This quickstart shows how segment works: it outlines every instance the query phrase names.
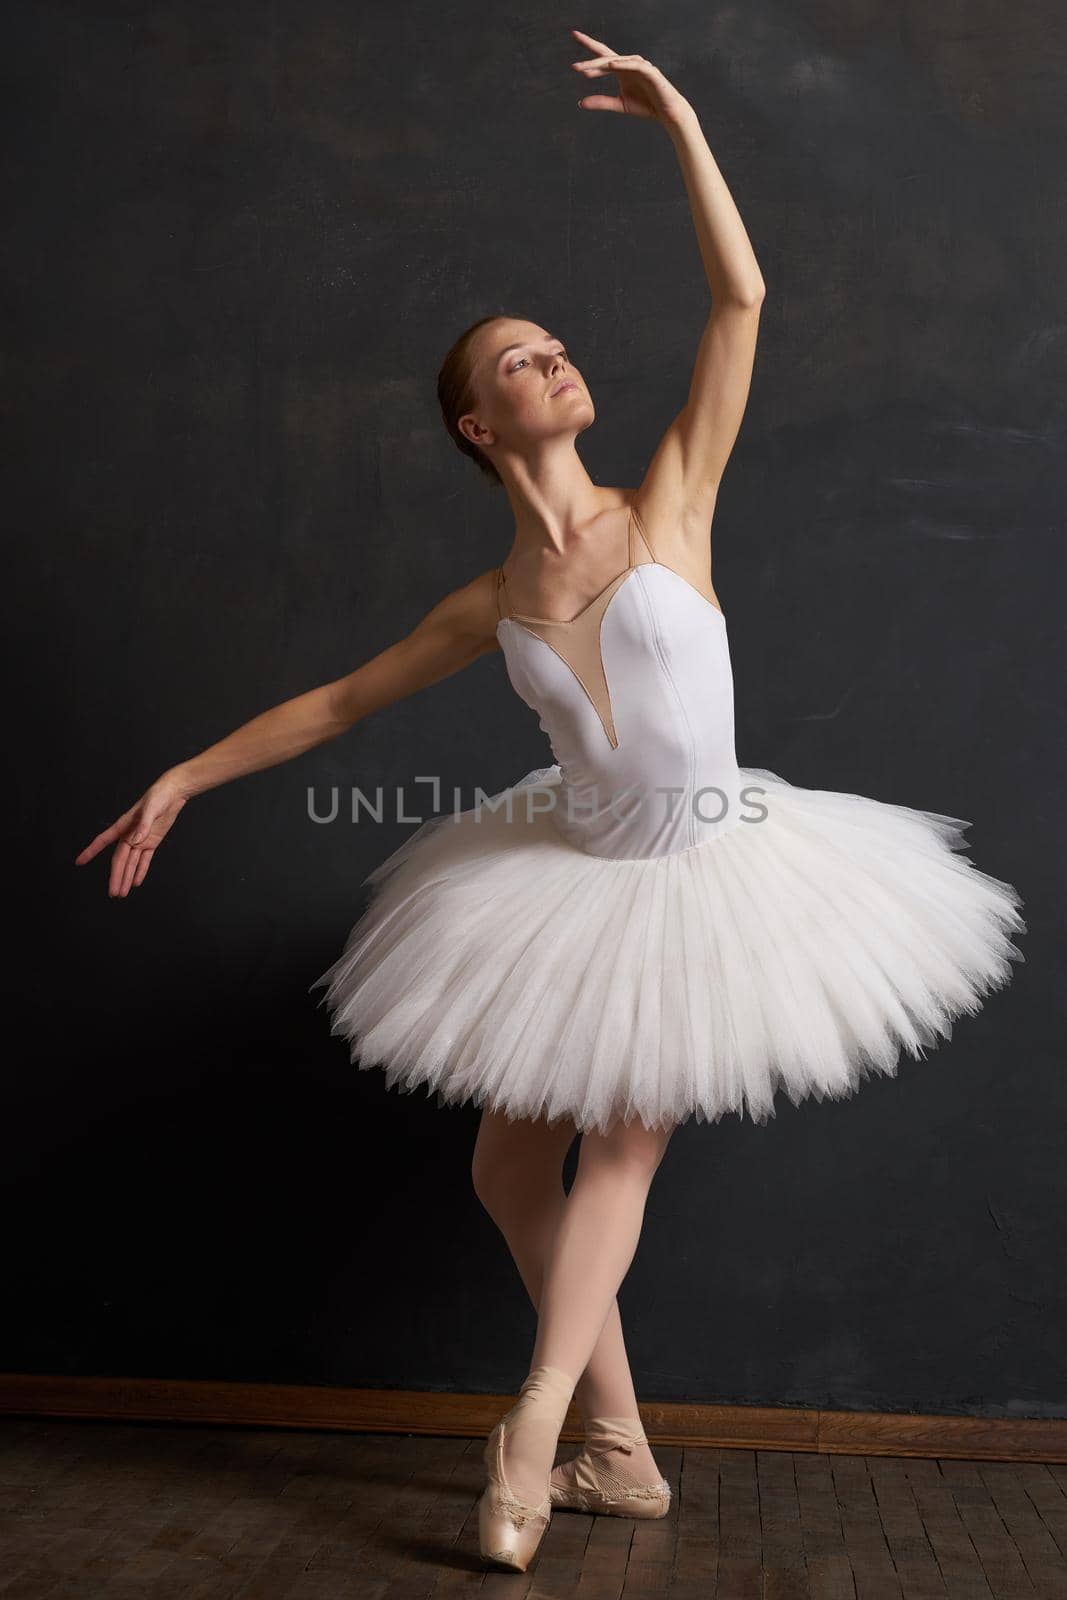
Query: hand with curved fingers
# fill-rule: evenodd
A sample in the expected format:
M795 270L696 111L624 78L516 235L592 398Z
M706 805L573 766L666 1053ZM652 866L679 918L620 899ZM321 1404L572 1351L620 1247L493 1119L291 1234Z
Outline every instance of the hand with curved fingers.
M599 94L585 96L578 102L583 109L610 111L658 121L665 126L676 124L693 111L691 105L674 87L659 69L640 55L620 55L612 51L607 45L573 28L571 33L594 53L591 59L571 63L575 70L591 80L612 72L619 78L619 96Z
M118 840L112 859L108 893L110 897L126 897L131 887L139 886L144 880L156 849L166 835L189 797L170 773L165 773L153 783L141 798L109 827L97 835L75 859L75 865L85 865L109 845Z

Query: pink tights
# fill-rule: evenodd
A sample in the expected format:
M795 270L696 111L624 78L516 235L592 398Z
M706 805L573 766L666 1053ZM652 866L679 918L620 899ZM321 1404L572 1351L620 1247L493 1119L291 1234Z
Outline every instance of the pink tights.
M481 1118L472 1167L474 1190L504 1236L539 1319L530 1370L545 1366L574 1383L574 1398L583 1417L603 1416L639 1418L616 1296L636 1252L650 1185L666 1150L672 1130L649 1130L637 1118L627 1126L619 1121L606 1133L583 1133L576 1176L568 1194L563 1187L563 1161L578 1131L573 1124L507 1120L505 1114L485 1111ZM557 1443L560 1412L539 1418L536 1404L520 1407L505 1434L505 1466L513 1493L532 1504L543 1498ZM648 1446L641 1446L630 1456L630 1467L654 1480L658 1475Z

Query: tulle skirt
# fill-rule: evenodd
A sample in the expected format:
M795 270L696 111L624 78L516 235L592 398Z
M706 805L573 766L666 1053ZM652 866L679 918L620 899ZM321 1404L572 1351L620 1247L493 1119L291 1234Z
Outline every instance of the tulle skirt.
M758 786L764 814L687 850L648 859L604 859L566 842L546 809L498 803L561 782L557 766L535 769L484 807L431 818L367 876L371 899L336 962L313 983L359 1068L383 1067L389 1087L436 1095L439 1106L467 1102L517 1118L570 1119L582 1131L639 1118L649 1129L720 1118L728 1111L765 1123L780 1089L793 1101L848 1097L874 1072L894 1076L902 1049L917 1059L951 1033L955 1016L979 1011L984 995L1010 981L1012 962L1026 960L1010 936L1025 930L1019 893L963 857L965 820L855 795L800 787L765 769L741 768L742 785Z

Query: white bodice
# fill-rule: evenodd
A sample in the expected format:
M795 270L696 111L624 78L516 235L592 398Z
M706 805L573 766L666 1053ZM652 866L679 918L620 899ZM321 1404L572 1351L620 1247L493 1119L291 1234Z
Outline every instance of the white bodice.
M734 828L743 808L734 738L733 680L725 616L677 572L655 560L631 566L613 585L605 608L587 607L575 624L589 616L597 632L577 647L563 625L535 627L536 620L504 615L496 627L511 683L524 702L537 712L561 775L551 819L566 838L591 855L616 858L645 858L689 849ZM608 704L588 687L593 671L580 674L573 663L590 662L597 642Z

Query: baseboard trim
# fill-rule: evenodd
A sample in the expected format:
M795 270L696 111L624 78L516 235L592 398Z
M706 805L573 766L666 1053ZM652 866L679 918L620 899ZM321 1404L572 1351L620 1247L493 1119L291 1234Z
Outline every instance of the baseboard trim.
M510 1395L193 1380L23 1374L0 1374L0 1414L146 1422L485 1437L515 1396ZM641 1402L641 1416L651 1444L703 1448L739 1448L850 1454L1067 1463L1067 1420L855 1412L799 1408L653 1402ZM581 1439L580 1421L572 1406L560 1438L567 1442Z

